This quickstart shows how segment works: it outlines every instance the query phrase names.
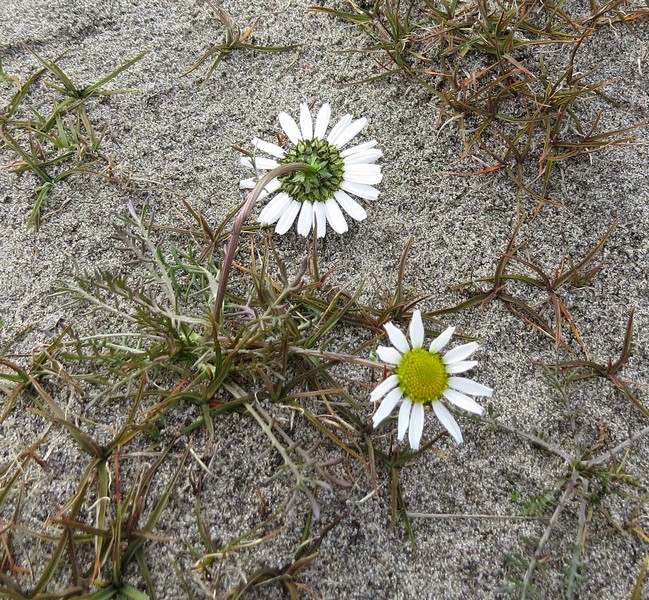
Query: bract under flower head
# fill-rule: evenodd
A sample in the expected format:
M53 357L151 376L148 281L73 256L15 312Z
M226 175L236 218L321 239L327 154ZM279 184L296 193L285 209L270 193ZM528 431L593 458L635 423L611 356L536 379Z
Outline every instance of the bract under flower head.
M408 430L410 446L414 450L418 450L423 432L425 405L430 404L438 419L459 445L463 440L459 426L452 415L443 403L442 398L461 409L477 414L483 414L483 409L469 395L490 397L493 390L469 379L455 376L474 367L478 362L465 360L479 348L476 341L461 345L441 355L440 351L448 344L454 331L453 327L448 328L430 344L428 349L423 348L424 329L420 311L414 310L409 331L410 340L390 322L384 326L393 347L378 346L377 353L380 359L392 367L393 373L374 389L370 397L371 402L383 399L373 418L373 424L375 428L390 415L396 406L400 404L398 416L398 438L401 442Z
M363 128L368 121L363 118L354 120L351 115L344 116L326 136L331 114L329 103L321 106L314 124L307 103L302 103L300 111L299 125L285 112L280 113L279 122L293 147L288 148L253 137L253 143L257 149L273 157L243 157L241 163L259 172L268 171L280 165L297 162L310 165L313 169L310 173L300 171L292 172L274 179L266 186L260 197L274 195L258 216L261 224L276 224L275 231L280 234L286 233L298 217L297 230L300 235L307 236L315 228L318 237L325 236L328 223L336 233L344 233L348 227L343 211L359 222L367 217L366 211L351 195L367 200L376 200L380 192L373 186L382 180L381 167L374 164L382 155L382 151L375 148L377 142L373 140L348 148L343 149ZM251 190L257 183L257 177L241 180L240 187Z

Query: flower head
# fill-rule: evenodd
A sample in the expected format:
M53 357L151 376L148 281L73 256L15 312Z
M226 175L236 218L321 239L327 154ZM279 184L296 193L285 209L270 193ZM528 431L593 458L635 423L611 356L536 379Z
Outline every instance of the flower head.
M379 191L372 186L382 181L381 167L374 164L382 155L382 151L373 147L378 143L373 140L342 150L363 128L368 121L364 118L354 120L351 115L345 115L326 135L332 110L328 103L321 106L314 124L307 103L301 103L299 126L291 116L284 112L279 114L279 121L292 146L286 149L276 144L253 138L252 142L257 149L273 157L243 157L241 163L258 171L268 171L282 164L295 163L306 163L312 167L311 172L295 171L274 179L264 188L261 197L274 194L257 219L262 224L276 224L275 231L280 234L286 233L298 217L297 230L300 235L307 236L312 229L316 229L318 238L326 235L327 222L336 233L344 233L348 228L342 209L355 220L364 220L367 215L365 210L350 194L370 201L379 197ZM253 189L257 182L256 177L240 181L240 188Z
M418 451L423 430L425 405L430 404L438 419L459 445L463 440L459 426L452 415L442 402L442 398L461 409L477 414L483 414L483 408L467 395L490 397L493 390L469 379L455 376L474 367L478 362L465 360L479 348L476 341L461 345L441 355L440 351L448 344L454 331L453 327L448 328L430 344L428 349L423 348L424 330L420 310L414 310L409 330L410 341L393 323L386 323L385 328L393 347L378 346L377 353L380 359L392 366L393 373L374 389L370 397L371 401L383 400L373 417L373 424L375 428L390 415L395 407L401 403L398 415L398 440L402 440L408 430L410 447Z

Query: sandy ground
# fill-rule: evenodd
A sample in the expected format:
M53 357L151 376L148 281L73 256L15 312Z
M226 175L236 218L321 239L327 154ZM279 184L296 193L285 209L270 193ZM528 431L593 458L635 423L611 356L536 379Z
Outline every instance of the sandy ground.
M24 80L38 65L20 42L51 58L68 49L60 64L75 82L85 85L148 48L148 55L110 84L112 88L133 87L138 91L93 103L92 122L110 124L103 147L121 171L138 179L138 192L89 177L69 178L47 198L45 218L38 233L24 226L34 200L35 178L0 170L0 315L6 338L27 325L35 327L22 349L47 341L52 330L65 323L107 331L112 324L93 321L81 307L67 308L52 293L73 270L124 269L123 256L114 251L113 224L131 201L139 208L147 201L162 224L181 221L183 197L215 224L242 200L237 181L245 175L230 144L248 147L253 134L270 140L278 130L277 115L282 109L296 115L301 101L331 103L336 114L353 113L370 119L363 136L376 138L384 151L382 197L368 207L369 218L343 236L329 235L321 250L322 264L335 266L337 280L358 283L366 273L372 295L393 284L401 251L411 235L414 243L406 282L428 296L426 310L448 306L463 298L446 287L469 278L491 274L515 224L515 187L503 173L468 178L439 175L439 171L476 171L478 163L456 163L463 146L453 123L438 133L435 104L421 87L398 77L346 88L338 85L376 73L372 58L334 52L367 43L356 30L332 18L305 11L309 1L231 0L222 4L244 28L260 17L253 39L258 44L304 43L300 50L277 54L234 52L224 60L203 89L198 88L206 68L180 76L223 31L201 1L110 0L8 0L0 4L0 52L6 72ZM532 556L527 539L538 540L544 529L542 520L505 520L522 513L521 502L556 488L566 471L560 460L500 431L462 419L466 443L458 448L446 437L438 445L446 460L431 452L401 472L405 500L411 512L493 515L486 519L412 519L419 552L414 558L403 526L389 531L389 472L379 472L379 496L366 499L372 484L360 470L355 488L322 496L321 528L346 511L350 514L323 541L319 557L300 573L300 580L323 598L499 598L497 590L524 574L508 562L508 555ZM584 256L614 221L619 224L604 252L606 266L587 288L571 289L565 297L595 361L618 355L629 308L635 307L635 354L624 377L646 384L648 373L649 148L646 143L615 147L559 164L551 193L561 207L547 206L536 221L522 230L529 243L524 255L554 271L566 249L574 259ZM497 303L447 319L484 342L474 378L497 389L491 401L502 420L545 435L567 449L594 444L600 423L608 423L611 447L646 425L646 420L604 381L589 381L574 389L579 419L573 431L534 361L564 360L570 355L553 351L552 344ZM197 597L220 596L262 566L279 567L289 562L299 543L306 506L298 503L273 541L225 557L220 582L210 581L207 572L192 573L192 548L202 551L194 520L194 498L186 468L158 531L164 538L148 556L160 598L185 597L172 564L185 574ZM229 540L261 522L255 486L273 472L263 434L245 417L231 415L217 421L216 444L201 504L214 539ZM598 80L618 79L608 92L622 102L617 108L595 98L582 109L587 123L601 110L605 128L629 127L649 115L649 38L646 26L633 35L621 26L603 27L581 54L581 69L599 65ZM588 565L579 598L628 599L649 547L638 535L616 532L609 521L595 514L582 560ZM22 522L45 530L47 518L67 502L87 458L55 428L41 450L46 466L31 470L25 480ZM570 503L544 554L548 566L535 577L543 598L561 598L564 561L575 542L578 502ZM40 437L48 423L25 410L15 410L0 426L3 462ZM633 520L649 530L648 505L608 495L601 509L624 528ZM639 477L638 497L648 494L649 445L645 439L632 449L625 468ZM290 490L288 477L262 491L269 511L278 510ZM293 231L277 242L288 257L302 255L303 243ZM46 546L25 541L24 549L36 571L44 559ZM283 597L275 583L250 593L251 598ZM309 439L308 426L298 420L293 434ZM429 415L424 432L431 437L440 427ZM1 104L13 93L9 83L0 84ZM2 165L17 160L7 149L0 154ZM526 198L523 209L532 213L536 203ZM548 58L560 61L560 50L551 51ZM205 440L199 436L193 441L198 451Z

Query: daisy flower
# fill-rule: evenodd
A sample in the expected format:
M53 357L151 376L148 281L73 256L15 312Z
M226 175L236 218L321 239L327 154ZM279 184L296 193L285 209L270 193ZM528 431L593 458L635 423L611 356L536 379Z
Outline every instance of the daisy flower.
M373 186L382 180L381 167L373 163L382 156L382 151L374 148L378 142L373 140L343 149L363 129L367 122L365 118L355 119L350 115L344 115L326 136L332 110L328 103L321 106L314 123L307 104L302 102L300 109L299 126L291 116L284 112L279 114L279 121L291 145L286 149L276 144L264 141L255 137L252 141L256 149L273 157L242 157L242 165L255 169L257 173L270 170L282 164L295 163L305 163L314 168L312 173L292 172L274 179L266 186L260 197L274 194L257 219L262 225L276 224L275 231L279 234L287 233L297 217L297 230L300 235L307 236L313 228L317 230L317 237L326 236L327 222L336 233L343 233L349 229L342 210L358 222L366 218L366 211L351 195L367 200L376 200L380 192ZM250 178L240 181L240 188L253 189L259 179Z
M469 395L490 397L492 389L464 377L455 376L474 367L477 361L465 361L480 347L476 342L466 343L441 355L440 351L449 343L455 328L449 327L431 343L428 349L423 348L424 330L420 310L414 310L409 330L410 340L390 322L384 325L393 347L378 346L377 353L380 359L392 366L393 373L375 388L370 397L373 402L383 399L373 418L374 429L390 415L395 407L400 403L398 415L398 438L401 442L408 430L410 447L414 450L419 449L424 423L425 405L430 404L438 419L459 445L463 442L461 431L456 421L442 401L442 397L453 405L469 412L481 415L484 410Z

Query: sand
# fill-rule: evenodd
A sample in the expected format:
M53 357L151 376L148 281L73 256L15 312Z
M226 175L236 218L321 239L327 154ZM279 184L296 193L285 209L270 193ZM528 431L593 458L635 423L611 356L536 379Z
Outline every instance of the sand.
M502 171L479 177L455 177L440 172L481 170L478 161L457 161L464 148L455 122L438 131L435 101L417 84L399 76L344 88L340 86L378 73L374 57L336 52L368 43L356 29L329 16L306 11L309 1L231 0L222 4L243 29L259 18L252 40L261 45L303 44L286 53L231 52L201 89L206 66L181 76L211 44L222 40L222 27L202 1L7 0L0 5L0 52L5 72L24 81L38 66L22 42L48 59L68 50L59 63L80 88L147 49L147 55L109 84L110 89L135 88L134 92L93 101L88 110L94 123L109 125L101 150L114 161L118 184L89 176L74 176L57 186L47 198L40 230L25 228L39 182L30 173L18 178L7 169L0 169L0 317L3 340L30 325L33 329L16 351L24 363L31 347L46 343L67 324L81 331L110 331L115 322L52 295L61 279L96 269L127 270L123 254L116 252L113 225L132 202L138 209L148 203L160 224L187 223L183 198L215 225L244 199L237 183L245 173L231 144L249 148L252 135L271 140L279 130L277 114L284 110L296 116L300 102L331 103L335 114L351 113L369 118L364 139L376 138L384 152L382 198L368 205L368 220L352 224L347 235L328 235L321 249L321 264L334 267L334 280L354 286L364 280L370 300L394 284L403 246L413 237L406 283L427 297L421 306L428 311L452 305L465 298L447 286L492 273L516 223L516 188ZM561 460L503 431L463 418L464 446L444 437L437 445L446 458L429 451L400 473L408 511L465 516L411 519L418 552L414 557L402 521L390 530L390 473L378 471L378 495L363 470L354 465L355 486L321 495L322 514L311 534L346 515L322 541L319 555L295 577L322 598L493 598L525 572L507 557L530 559L548 521L520 518L525 500L559 489L568 470ZM560 206L546 205L537 219L523 226L524 256L553 273L565 252L575 261L586 255L613 223L618 225L603 252L604 267L588 286L567 290L564 298L594 360L605 363L619 354L629 310L635 308L634 354L623 378L648 383L649 149L646 130L639 129L637 143L615 146L558 164L550 195ZM568 451L595 444L601 423L607 423L611 448L648 423L607 381L587 381L572 388L577 417L573 427L535 362L572 358L497 302L443 318L483 342L474 378L496 390L490 402L503 422L542 434ZM185 598L177 573L182 574L196 597L221 597L262 567L280 568L288 564L299 545L307 507L302 498L273 528L283 525L276 538L231 554L204 571L192 571L196 556L206 552L197 533L191 480L202 468L190 456L156 533L163 539L148 548L147 559L159 598ZM274 472L265 435L244 415L230 415L216 420L215 444L203 460L211 469L202 491L203 517L213 539L224 543L262 522L257 486ZM632 496L606 496L594 513L582 562L587 565L578 598L629 598L649 546L629 526L649 527L647 503L649 446L645 438L632 447L624 468L637 476L638 488L622 488ZM24 475L21 523L37 531L57 532L48 522L69 500L89 459L64 432L33 412L24 398L0 425L3 465L51 429L38 451L42 466L32 462ZM649 115L649 37L646 23L632 34L620 24L602 27L580 54L579 69L598 66L597 81L616 80L606 91L621 102L617 107L594 96L584 103L582 116L589 125L601 110L603 129L630 127ZM542 555L546 566L534 576L542 598L561 598L563 573L576 541L579 497L570 501ZM52 548L24 534L14 558L37 577ZM285 476L260 491L269 514L282 508L293 482ZM289 261L303 256L304 243L293 231L276 242ZM155 480L155 493L160 493L176 468L184 446L180 443ZM125 479L155 459L145 454L124 458ZM98 408L91 418L115 425L124 414L119 407ZM281 598L281 588L276 581L251 591L246 598ZM368 381L353 389L369 420L369 371L360 372ZM306 442L315 438L308 426L297 414L293 436ZM30 101L48 111L54 92L44 90ZM178 424L197 417L196 407L180 405ZM197 457L208 447L200 431L190 440ZM79 410L79 398L56 398L71 414ZM543 292L533 295L546 318L552 314ZM442 427L429 414L424 435L434 436ZM0 107L12 96L12 84L0 83ZM16 154L0 149L0 165L16 162ZM533 215L537 203L525 196L522 209ZM560 64L562 50L552 47L547 59ZM387 428L380 444L386 451L392 442ZM145 589L133 568L130 584ZM55 589L68 585L64 569ZM335 449L323 447L323 456L336 456ZM632 388L645 400L645 385ZM6 521L15 497L2 510Z

